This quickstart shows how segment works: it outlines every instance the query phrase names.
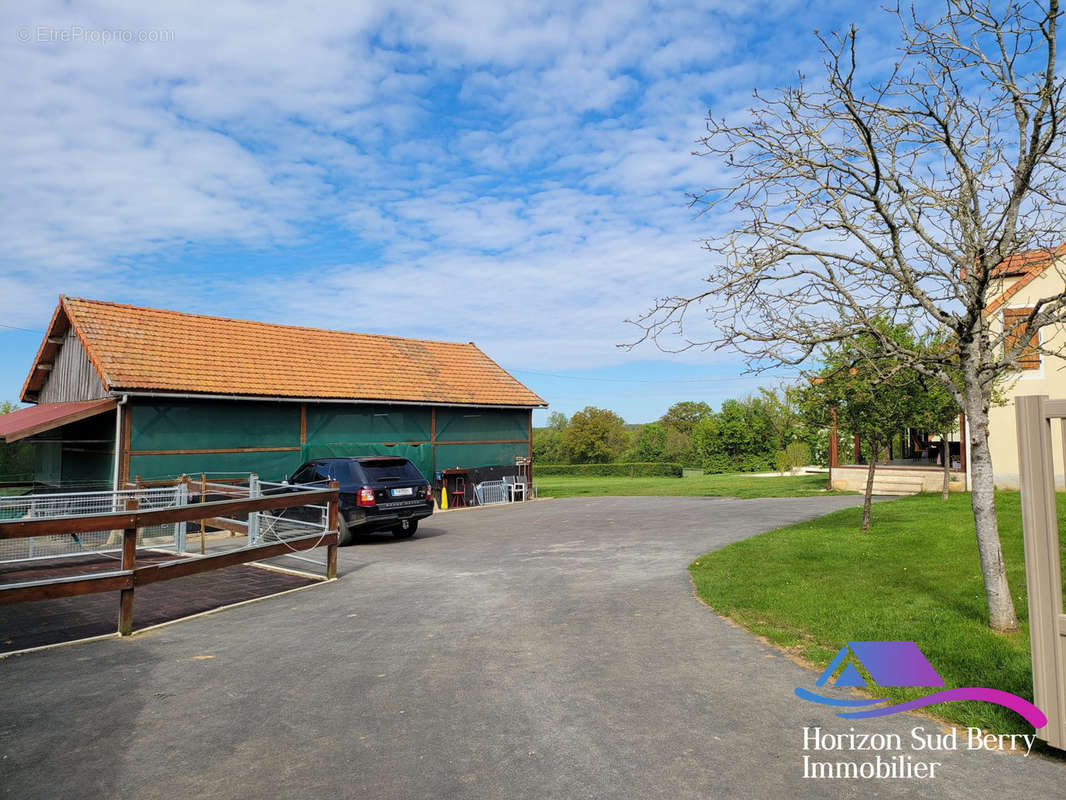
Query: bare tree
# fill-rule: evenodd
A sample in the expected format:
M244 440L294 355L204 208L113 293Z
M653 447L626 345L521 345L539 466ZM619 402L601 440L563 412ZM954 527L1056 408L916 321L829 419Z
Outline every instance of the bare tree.
M995 383L1014 369L1031 337L1042 327L1066 320L1066 291L1043 297L1013 330L1002 330L987 311L1011 258L1054 258L1066 232L1066 168L1060 124L1064 84L1056 73L1057 0L1029 3L948 0L944 16L930 23L898 8L890 10L900 27L900 50L885 69L883 50L861 59L857 31L817 37L824 51L825 78L812 86L800 75L795 86L756 96L748 118L732 124L710 115L700 155L720 159L729 183L693 197L703 214L733 213L743 221L731 233L704 243L716 260L701 293L660 299L635 323L664 350L732 346L747 356L751 370L802 363L818 346L868 334L879 355L888 355L946 386L969 420L973 511L992 628L1010 631L1018 626L1003 564L994 504L992 463L988 443L988 413ZM878 332L878 318L911 325L918 334L944 337L948 344L936 351L909 348ZM719 333L703 340L686 337L685 316L695 308L705 308Z

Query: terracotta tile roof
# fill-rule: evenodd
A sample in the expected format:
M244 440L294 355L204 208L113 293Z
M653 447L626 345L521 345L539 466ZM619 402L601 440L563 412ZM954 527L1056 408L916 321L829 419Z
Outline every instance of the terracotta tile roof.
M1041 248L1020 252L1008 257L993 269L993 277L1005 277L1026 275L1035 271L1040 273L1056 257L1066 254L1066 243L1054 248Z
M83 299L62 297L50 335L65 327L60 317L70 321L105 386L112 391L150 391L271 397L372 400L527 407L546 405L545 401L511 376L472 343L453 343L280 325L191 314ZM28 379L26 389L35 390Z
M1018 279L1011 284L996 298L986 305L984 312L987 316L1003 306L1014 296L1037 277L1057 258L1066 254L1066 243L1055 248L1041 248L1014 254L995 267L992 272L994 278L1008 279L1013 277Z
M0 441L11 442L113 409L117 404L117 398L105 398L80 402L66 402L41 404L0 415Z

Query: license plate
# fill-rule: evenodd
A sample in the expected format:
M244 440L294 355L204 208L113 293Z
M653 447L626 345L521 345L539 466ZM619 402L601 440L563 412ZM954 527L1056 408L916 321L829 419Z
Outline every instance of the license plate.
M413 495L413 491L414 491L412 487L403 488L391 489L391 497L400 497L409 496Z

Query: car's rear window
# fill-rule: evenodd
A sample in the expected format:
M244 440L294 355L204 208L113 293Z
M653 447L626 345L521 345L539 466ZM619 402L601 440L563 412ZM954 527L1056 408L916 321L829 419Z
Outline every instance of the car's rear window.
M413 463L406 459L395 459L376 459L368 461L361 461L360 465L367 477L371 481L402 480L417 480L425 479Z

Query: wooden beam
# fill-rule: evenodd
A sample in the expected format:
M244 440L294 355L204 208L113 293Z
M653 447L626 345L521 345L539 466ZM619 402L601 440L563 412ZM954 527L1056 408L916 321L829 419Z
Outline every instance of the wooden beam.
M258 447L236 448L204 449L164 450L142 450L130 451L129 456L188 455L246 453L281 452L300 451L300 446L281 446L279 447Z
M431 406L431 420L430 433L431 455L431 466L433 473L429 478L431 485L433 484L436 472L436 449L437 445L436 438L436 408Z
M54 369L54 364L50 363L38 363L35 368L42 371L50 371Z
M525 444L530 440L524 439L509 439L505 440L487 440L465 441L439 441L434 444L443 446L452 445L479 445L502 444Z
M269 558L293 552L301 552L321 546L336 545L337 535L334 531L324 535L316 534L286 540L273 544L256 546L217 554L194 557L161 564L148 565L137 568L133 574L133 581L135 586L173 579L231 566Z
M19 583L0 586L0 605L20 602L52 599L96 593L124 590L132 587L134 581L133 572L116 571L94 575L66 577Z
M120 463L119 486L123 485L129 481L130 471L130 453L132 426L133 405L128 403L124 405L122 412L122 432L120 446Z
M248 524L234 520L218 518L209 518L201 521L201 526L206 525L214 528L226 530L247 535Z
M327 579L335 579L337 576L338 546L335 540L334 543L327 546L327 551L326 574Z
M64 337L54 336L49 336L47 339L48 343L58 345L62 345L64 341Z
M301 403L300 408L300 442L301 448L306 445L307 439L307 408L306 403Z
M246 512L270 510L326 502L337 496L336 490L314 489L297 491L246 499L217 501L152 510L87 515L75 517L0 522L0 540L5 539L122 529L137 528L216 517L229 517Z

